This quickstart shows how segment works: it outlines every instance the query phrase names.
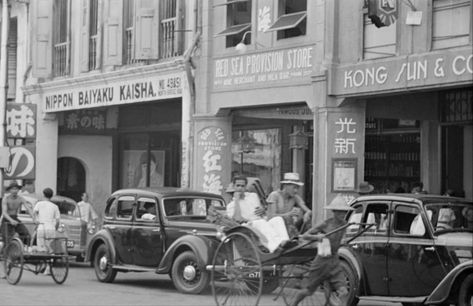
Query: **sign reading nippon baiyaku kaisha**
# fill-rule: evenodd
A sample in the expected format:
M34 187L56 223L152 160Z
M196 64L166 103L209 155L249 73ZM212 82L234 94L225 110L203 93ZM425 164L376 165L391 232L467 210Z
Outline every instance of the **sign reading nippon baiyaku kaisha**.
M108 82L105 84L93 86L83 86L79 89L75 88L58 92L45 94L43 100L43 108L44 112L54 112L74 110L108 106L152 101L157 100L181 97L183 88L183 77L182 73L162 76L148 77L140 79L135 78L129 81Z

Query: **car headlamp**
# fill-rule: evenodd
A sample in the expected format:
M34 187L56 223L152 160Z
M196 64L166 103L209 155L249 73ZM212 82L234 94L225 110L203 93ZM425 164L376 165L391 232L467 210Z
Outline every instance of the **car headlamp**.
M61 223L58 228L57 231L61 233L64 233L65 231L65 225L62 223Z
M90 226L89 226L87 230L89 234L94 234L96 230L96 226L94 225Z

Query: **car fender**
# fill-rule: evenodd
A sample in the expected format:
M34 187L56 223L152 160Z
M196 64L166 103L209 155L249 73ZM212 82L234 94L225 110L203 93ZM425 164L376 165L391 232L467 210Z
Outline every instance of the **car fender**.
M432 292L426 299L425 304L434 304L443 302L447 299L452 289L453 285L456 281L460 277L464 275L473 273L473 260L469 260L458 265L447 274Z
M101 229L92 237L89 243L86 256L86 261L92 261L95 254L95 252L99 245L103 244L107 245L107 246L110 251L111 261L112 263L116 263L116 253L114 245L112 236L109 231L105 229Z
M349 248L345 247L341 247L340 249L339 247L338 253L339 257L344 260L353 268L356 273L359 280L361 280L362 276L362 270L359 262L355 254L352 253Z
M167 250L164 255L155 273L164 274L168 273L171 269L175 257L179 254L184 250L190 250L194 252L197 256L199 261L199 265L205 266L211 262L216 247L212 245L212 241L206 237L193 235L184 235L173 242Z

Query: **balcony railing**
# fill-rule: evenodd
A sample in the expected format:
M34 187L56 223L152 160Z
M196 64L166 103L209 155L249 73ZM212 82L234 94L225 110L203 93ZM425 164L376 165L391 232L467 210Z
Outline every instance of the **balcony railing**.
M56 77L61 76L65 76L69 74L70 58L70 42L61 42L63 43L58 43L54 45L53 56L53 75Z
M176 29L176 16L171 18L163 19L161 22L160 32L161 30L160 37L162 38L160 46L160 58L169 58L174 57L179 55L178 36L175 31Z

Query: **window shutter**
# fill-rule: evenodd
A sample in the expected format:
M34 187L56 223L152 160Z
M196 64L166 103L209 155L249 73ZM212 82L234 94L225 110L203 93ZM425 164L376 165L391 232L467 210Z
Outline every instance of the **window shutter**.
M106 18L104 28L104 65L122 65L122 55L123 25L122 21L123 17L123 0L106 0L106 5L105 10Z
M89 29L90 13L89 0L81 0L81 15L80 38L80 72L90 71L88 66L89 62L89 40L90 36Z
M101 64L102 50L102 43L103 23L103 8L104 2L103 0L99 0L98 5L98 10L97 15L98 13L97 28L97 36L96 49L97 47L96 54L96 69L100 68Z
M52 70L52 39L51 35L52 31L52 8L53 0L37 0L35 1L31 1L33 17L32 19L33 45L32 73L34 77L50 77Z
M8 70L8 89L7 98L11 99L15 99L17 86L16 87L17 69L17 40L18 36L17 31L17 18L10 18L9 30L8 43L7 42L8 48L8 65L7 63ZM1 28L1 22L0 25Z
M177 0L176 24L175 31L176 29L175 36L176 38L174 42L175 46L174 47L175 52L174 56L178 55L182 55L184 53L184 49L185 17L185 0Z
M158 10L159 1L147 0L135 0L135 13L134 36L135 42L134 59L140 60L147 59L158 59L158 31L159 27Z

